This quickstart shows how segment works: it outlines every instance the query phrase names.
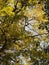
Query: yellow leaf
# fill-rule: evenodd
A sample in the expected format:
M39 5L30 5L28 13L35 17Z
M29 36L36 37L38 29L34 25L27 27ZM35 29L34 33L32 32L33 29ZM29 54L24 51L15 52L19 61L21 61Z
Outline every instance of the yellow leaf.
M11 11L13 11L13 8L10 6L6 7L4 7L1 11L1 16L5 16L7 14L11 16L15 15L13 14L15 13Z
M19 45L14 44L14 46L17 50L21 50L21 46L20 48Z
M24 65L29 65L26 63L24 63Z

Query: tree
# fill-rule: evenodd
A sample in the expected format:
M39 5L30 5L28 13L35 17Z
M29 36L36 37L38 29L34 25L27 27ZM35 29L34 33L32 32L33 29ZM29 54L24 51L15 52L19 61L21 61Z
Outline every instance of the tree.
M49 51L46 50L49 49L48 46L49 48L49 14L47 12L48 4L49 4L48 0L0 0L0 65L48 65L49 63Z

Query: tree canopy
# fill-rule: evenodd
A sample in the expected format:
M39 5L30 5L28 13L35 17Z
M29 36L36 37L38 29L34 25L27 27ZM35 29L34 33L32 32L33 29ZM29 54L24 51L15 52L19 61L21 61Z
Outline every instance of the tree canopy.
M0 0L0 65L49 65L49 1L47 0Z

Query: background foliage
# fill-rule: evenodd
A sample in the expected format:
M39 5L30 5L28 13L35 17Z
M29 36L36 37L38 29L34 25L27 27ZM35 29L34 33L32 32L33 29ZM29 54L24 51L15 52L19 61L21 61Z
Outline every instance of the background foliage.
M49 65L49 0L0 0L0 65Z

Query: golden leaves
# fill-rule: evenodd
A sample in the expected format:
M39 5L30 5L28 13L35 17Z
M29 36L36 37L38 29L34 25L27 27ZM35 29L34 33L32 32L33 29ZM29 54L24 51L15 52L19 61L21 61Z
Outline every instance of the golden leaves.
M17 8L21 8L22 5L21 2L18 2L17 4Z
M14 47L18 50L21 50L21 47L19 45L15 44L14 43Z
M13 8L9 6L8 7L4 7L0 12L0 15L3 16L7 15L8 13L9 16L13 16L14 14L15 13L11 11L13 11Z
M13 4L14 2L14 0L8 0L8 4L9 3Z
M40 22L40 21L43 22L47 22L48 20L48 18L46 14L45 16L44 5L42 4L36 4L35 7L34 5L32 9L29 9L27 6L26 9L24 12L24 15L30 18L34 18L36 20Z

